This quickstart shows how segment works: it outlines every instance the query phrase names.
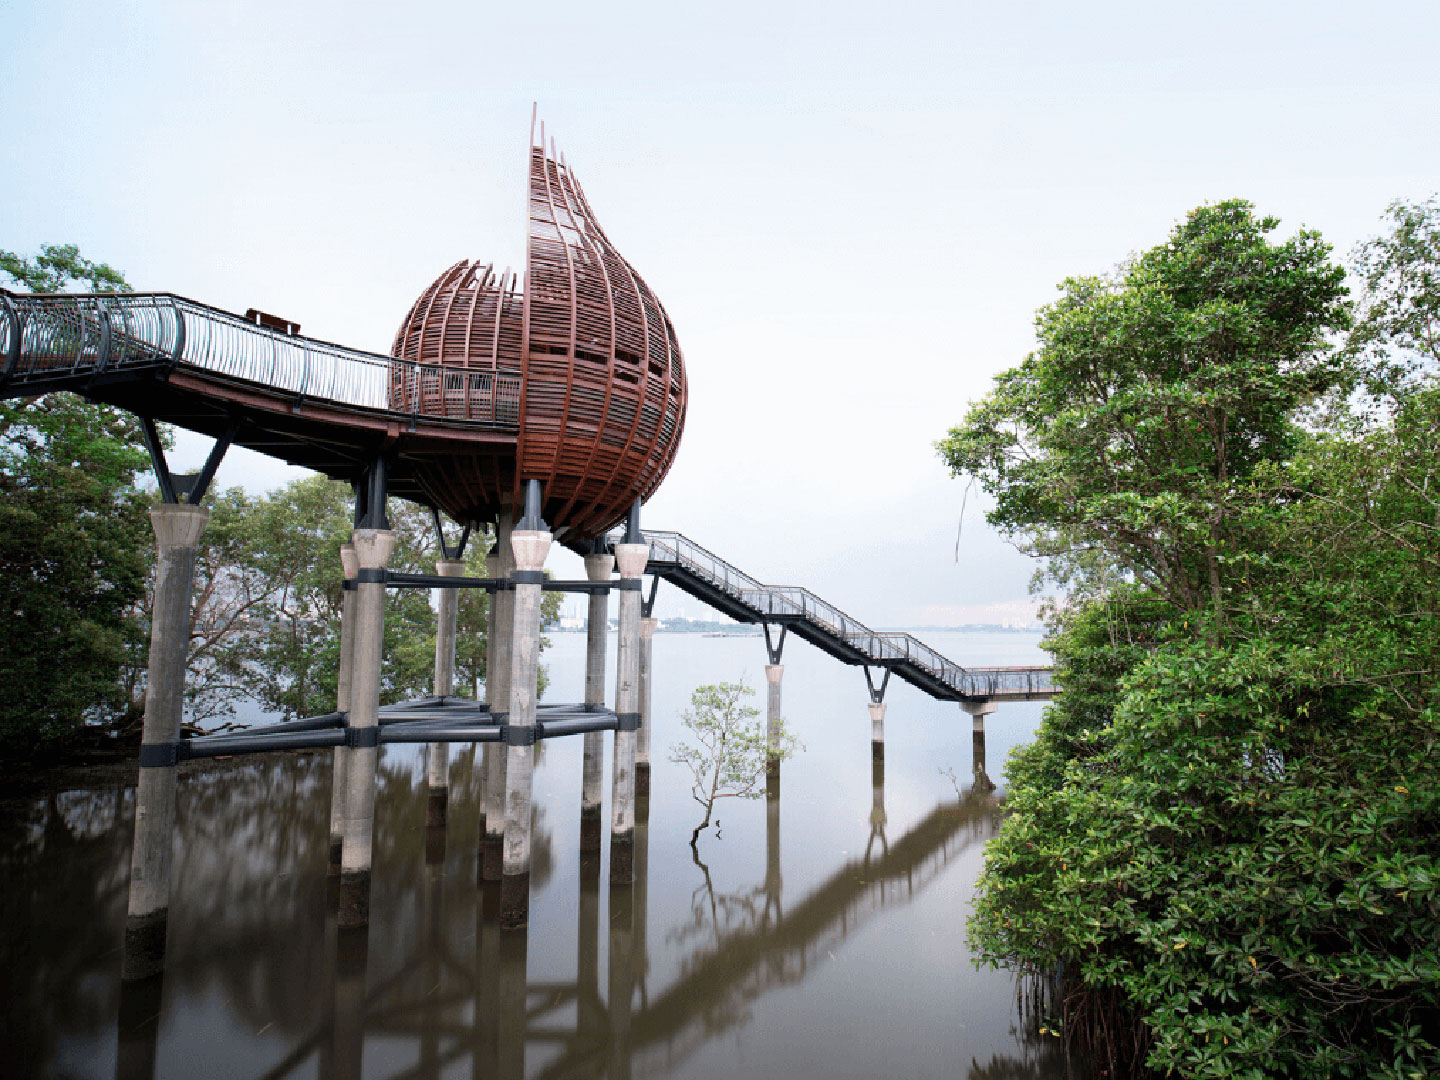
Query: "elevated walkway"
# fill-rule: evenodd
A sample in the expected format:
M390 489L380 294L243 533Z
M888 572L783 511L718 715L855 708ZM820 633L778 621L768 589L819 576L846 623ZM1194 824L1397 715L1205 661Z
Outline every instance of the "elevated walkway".
M678 532L644 530L650 549L648 572L666 580L684 592L741 623L779 625L845 664L883 668L938 700L968 702L1038 700L1051 698L1060 690L1049 667L962 667L908 633L875 631L803 587L765 585Z

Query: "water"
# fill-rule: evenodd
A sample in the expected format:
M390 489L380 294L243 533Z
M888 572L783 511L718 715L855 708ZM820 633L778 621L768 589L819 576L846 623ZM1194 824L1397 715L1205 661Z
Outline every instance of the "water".
M133 799L127 780L8 804L0 818L0 936L6 1076L409 1077L893 1077L1042 1078L1065 1075L1056 1040L1028 1031L1017 1016L1013 976L972 969L963 929L984 843L999 824L996 799L973 789L971 718L894 680L889 688L884 771L872 769L864 677L792 638L785 652L784 713L807 749L784 767L780 802L727 800L693 858L688 836L701 817L681 770L666 761L692 688L703 683L746 680L764 707L763 640L658 634L655 640L653 785L642 845L647 864L633 894L582 885L578 852L581 740L545 742L535 772L536 829L529 932L501 936L475 887L477 779L469 748L454 749L449 832L426 837L420 748L386 748L380 771L370 932L357 938L336 935L326 873L330 755L262 756L182 770L168 960L162 984L123 990L119 978ZM924 638L962 664L1043 663L1033 635L933 633ZM1010 703L986 720L988 773L1002 785L1005 754L1033 734L1042 706ZM582 698L584 635L552 634L551 700Z

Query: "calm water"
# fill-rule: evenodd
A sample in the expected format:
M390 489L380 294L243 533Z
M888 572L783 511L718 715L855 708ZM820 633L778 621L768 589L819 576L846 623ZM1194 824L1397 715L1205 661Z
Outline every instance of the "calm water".
M357 939L336 934L325 871L330 769L328 753L225 761L182 773L168 963L162 983L123 991L119 980L132 810L129 788L72 790L39 799L0 818L3 1076L312 1077L882 1077L1040 1078L1065 1075L1055 1040L1021 1030L1011 975L973 970L963 934L973 885L999 813L994 798L973 789L971 718L896 681L890 685L884 772L872 769L864 677L792 638L785 653L784 714L807 750L785 765L779 802L727 800L694 860L688 836L702 816L666 749L681 737L680 715L695 685L744 678L763 709L763 641L662 634L655 638L653 791L637 844L640 876L633 894L582 884L578 853L581 740L545 742L537 764L532 916L528 933L501 935L475 882L477 785L469 748L454 749L449 833L426 836L419 747L386 748L380 771L370 932ZM1032 636L934 633L924 637L960 663L1043 663ZM1008 749L1032 736L1041 706L1008 704L986 721L989 776L1000 785ZM553 634L550 700L581 699L584 635Z

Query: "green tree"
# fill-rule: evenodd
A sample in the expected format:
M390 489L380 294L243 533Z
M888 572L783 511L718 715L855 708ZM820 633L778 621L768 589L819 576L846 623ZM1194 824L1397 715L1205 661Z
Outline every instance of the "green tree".
M755 693L748 685L727 682L698 687L692 692L691 706L682 714L683 724L695 740L678 744L671 749L670 760L689 769L692 777L692 797L704 810L704 819L692 832L691 846L696 846L700 833L710 825L716 802L725 798L753 799L764 794L765 769L769 757L782 762L801 748L797 740L781 726L777 748L770 747L765 729L758 720L760 711L745 701Z
M1020 365L998 376L995 388L938 447L954 473L976 476L997 502L988 519L1034 553L1051 557L1054 573L1082 588L1122 575L1154 591L1177 609L1222 625L1235 575L1247 478L1260 464L1290 456L1297 436L1294 411L1336 384L1340 366L1325 346L1326 334L1347 325L1342 268L1330 264L1328 245L1306 229L1280 244L1269 240L1277 219L1256 217L1250 204L1236 200L1194 210L1165 243L1131 260L1115 278L1071 277L1060 286L1063 297L1037 314L1038 349Z
M137 717L146 641L142 614L153 543L146 515L147 498L138 483L147 461L137 423L127 414L66 394L0 403L0 637L7 643L0 657L0 752L8 756L44 754L71 741L88 725ZM73 245L46 245L33 260L0 250L0 268L15 286L34 291L59 291L77 283L102 291L129 291L122 276L109 267L82 259Z
M1136 1060L1192 1077L1426 1076L1440 1071L1440 753L1440 624L1435 583L1440 557L1433 451L1440 420L1438 391L1413 385L1379 427L1308 431L1296 424L1297 409L1344 381L1340 362L1322 355L1323 332L1343 326L1338 281L1317 238L1299 234L1288 258L1255 248L1253 228L1226 229L1223 249L1194 244L1199 210L1164 245L1132 263L1224 268L1237 289L1212 319L1195 320L1200 289L1179 273L1152 310L1170 309L1186 348L1218 326L1257 326L1211 364L1229 369L1232 388L1174 379L1171 351L1136 350L1136 381L1155 363L1163 393L1097 390L1090 357L1107 356L1125 335L1110 318L1081 320L1061 351L1042 311L1041 356L1021 368L1051 390L1042 396L1013 371L943 447L952 465L977 470L998 495L993 520L1079 569L1081 587L1058 616L1051 641L1065 694L1049 709L1035 742L1011 758L1007 823L990 847L970 932L987 959L1065 975L1064 1021L1072 1038L1090 1042L1111 1074ZM1048 481L1071 493L1073 508L1040 487ZM1215 431L1240 444L1221 457ZM1077 448L1089 437L1095 461L1088 467ZM1076 380L1073 400L1058 391L1064 377ZM1224 404L1223 423L1209 420L1213 402ZM1232 310L1253 303L1267 318Z

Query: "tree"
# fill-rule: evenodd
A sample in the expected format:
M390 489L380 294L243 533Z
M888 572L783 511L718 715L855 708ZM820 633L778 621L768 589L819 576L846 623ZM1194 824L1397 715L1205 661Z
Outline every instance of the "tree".
M1037 554L1051 557L1053 573L1082 589L1119 574L1144 585L1193 618L1206 612L1214 628L1223 624L1234 580L1247 478L1260 464L1289 457L1297 440L1294 411L1337 383L1340 366L1325 346L1326 335L1347 325L1342 269L1329 263L1329 249L1315 232L1303 230L1281 244L1268 239L1278 220L1256 217L1250 204L1236 200L1199 208L1173 231L1168 242L1136 257L1115 278L1073 277L1061 285L1062 298L1037 313L1039 348L1020 365L997 376L995 388L937 448L954 473L974 475L997 503L988 520Z
M700 833L710 825L716 801L725 798L755 799L764 793L764 778L767 759L785 760L801 748L797 740L781 726L775 748L769 745L766 732L758 720L759 710L744 702L755 693L748 685L727 682L699 687L692 692L691 707L683 713L683 723L697 741L682 743L672 748L670 761L688 768L692 775L692 797L705 811L704 819L692 832L691 846L696 846Z
M1362 244L1353 255L1354 268L1363 285L1358 316L1345 351L1359 361L1372 391L1391 399L1428 384L1440 368L1440 204L1434 196L1423 202L1394 201L1386 211L1392 231Z
M1197 323L1182 273L1155 303L1201 354L1210 327L1255 325L1211 364L1229 370L1232 390L1174 378L1172 352L1136 350L1134 380L1156 363L1161 393L1094 381L1094 365L1145 320L1118 329L1110 318L1079 319L1061 351L1042 311L1042 356L1008 375L944 447L952 464L986 469L997 494L996 520L1020 534L1033 531L1059 560L1092 559L1050 639L1064 693L1049 709L1035 741L1011 758L1007 822L988 850L970 934L986 959L1064 976L1063 1021L1068 1037L1090 1046L1110 1074L1138 1062L1189 1077L1422 1076L1440 1071L1440 721L1439 510L1432 450L1440 430L1440 390L1414 387L1378 428L1339 423L1333 431L1299 426L1297 411L1322 392L1346 388L1340 360L1322 355L1322 331L1344 326L1337 281L1312 237L1286 257L1256 250L1251 228L1229 229L1224 246L1187 252L1199 210L1164 246L1135 261L1229 267L1226 278L1250 277L1229 303L1256 304L1270 316L1229 312ZM1032 388L1046 362L1071 358L1048 369L1047 397ZM1047 481L1062 486L1076 506L1040 488ZM1076 380L1073 405L1059 389L1063 378ZM1088 438L1096 462L1088 469L1079 448ZM1094 569L1108 561L1120 571L1103 579ZM1188 442L1177 421L1205 436Z
M0 754L29 757L69 742L89 724L139 716L137 673L143 670L146 642L142 613L153 545L146 513L148 499L137 483L148 462L137 423L126 413L59 393L0 404L0 638L6 642L0 661ZM109 267L82 259L73 245L46 245L34 260L0 251L0 270L23 289L57 291L79 282L101 291L129 291L122 276Z

